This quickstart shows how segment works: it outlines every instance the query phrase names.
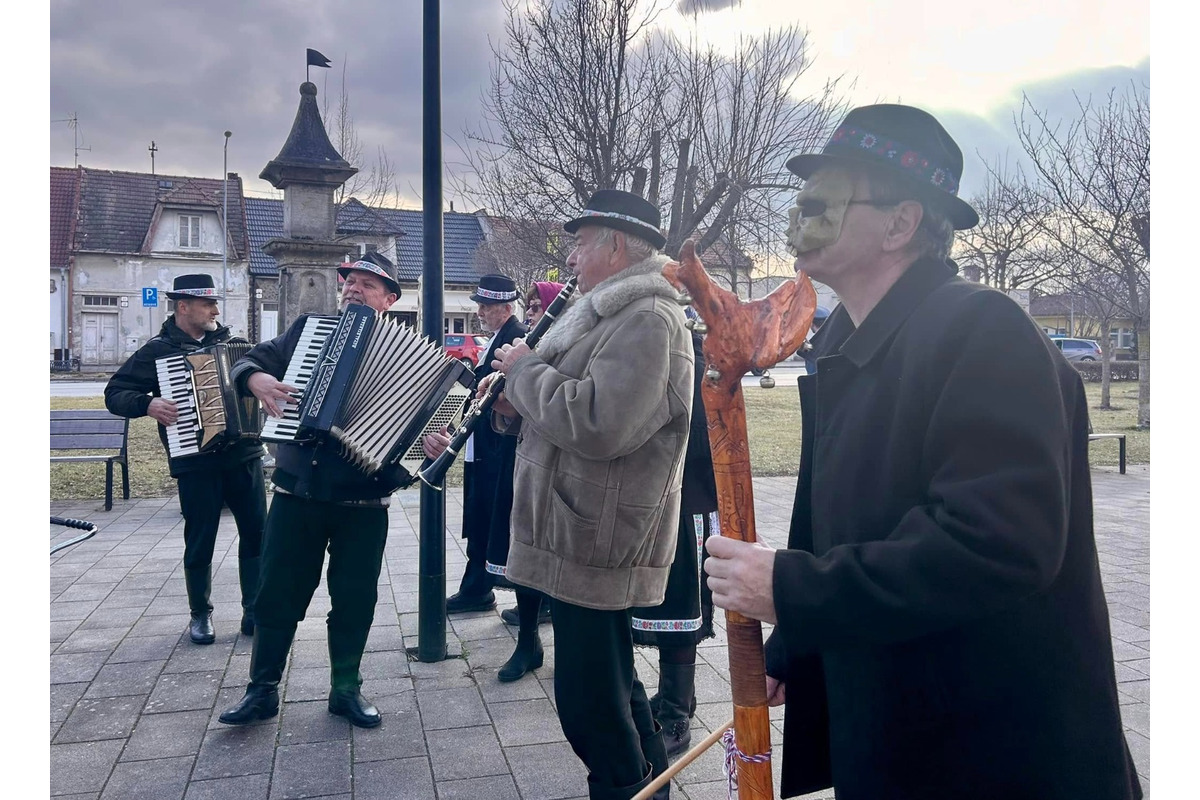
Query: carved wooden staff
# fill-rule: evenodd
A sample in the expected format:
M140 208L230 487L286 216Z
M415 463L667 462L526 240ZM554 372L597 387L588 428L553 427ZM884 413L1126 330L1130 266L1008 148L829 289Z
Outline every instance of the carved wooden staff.
M703 348L708 367L702 385L718 499L721 535L747 542L756 542L752 485L744 401L741 389L741 377L751 368L767 369L796 352L808 332L816 307L816 296L808 277L802 273L760 300L742 303L736 295L714 284L695 253L693 241L684 243L678 263L669 262L662 272L673 284L691 294L691 304L708 327ZM728 645L733 702L738 800L765 800L773 797L770 752L770 724L766 693L762 630L760 621L726 610Z

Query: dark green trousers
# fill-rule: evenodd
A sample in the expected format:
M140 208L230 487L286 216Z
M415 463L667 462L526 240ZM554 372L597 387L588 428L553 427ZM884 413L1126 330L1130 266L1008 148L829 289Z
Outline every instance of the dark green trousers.
M298 622L304 618L313 594L319 584L326 551L330 554L326 578L332 606L327 618L332 688L336 690L360 687L359 667L373 619L377 596L377 585L387 533L387 512L385 508L336 505L276 493L268 514L261 561L261 584L255 607L256 624L293 637Z

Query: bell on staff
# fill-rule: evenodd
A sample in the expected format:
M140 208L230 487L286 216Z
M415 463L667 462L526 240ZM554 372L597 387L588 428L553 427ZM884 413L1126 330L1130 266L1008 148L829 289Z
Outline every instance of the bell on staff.
M707 325L701 321L697 321L693 327L693 330L697 333L703 335L707 333L708 331Z
M721 373L714 367L707 367L705 374L706 379L714 382L719 381L721 377Z
M679 305L683 306L687 306L692 304L692 299L690 295L685 292L681 294L676 297L676 301Z
M760 379L760 385L762 388L769 389L774 388L776 384L775 380L771 377L769 371L764 371L764 372Z
M697 320L690 317L685 320L685 327L689 330L694 330L697 323Z

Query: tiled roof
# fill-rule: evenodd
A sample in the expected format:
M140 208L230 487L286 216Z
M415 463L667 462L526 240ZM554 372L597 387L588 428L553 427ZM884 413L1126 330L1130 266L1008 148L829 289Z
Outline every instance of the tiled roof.
M51 167L50 178L50 268L58 268L67 266L71 249L71 234L75 213L78 182L78 170L73 168Z
M210 206L219 212L223 204L223 184L220 179L200 178L102 170L80 167L79 215L74 242L76 250L121 253L138 253L143 245L156 207L159 203L190 206ZM245 214L241 204L242 186L240 177L228 181L229 234L234 246L234 256L239 259L246 257Z
M1059 294L1055 295L1044 295L1031 298L1029 306L1029 316L1070 316L1072 307L1072 296L1067 294ZM1074 298L1074 311L1082 316L1088 304L1080 298Z
M395 234L397 239L398 278L403 283L416 283L422 271L423 216L420 210L368 208L355 200L343 205L337 216L337 232L345 234L360 233ZM447 284L475 284L479 274L474 265L474 253L485 238L478 219L474 214L448 212L443 215L444 249L444 279ZM268 240L283 236L283 200L247 197L246 201L247 219L251 249L250 264L251 273L258 276L277 276L278 268L275 259L262 252L262 247Z

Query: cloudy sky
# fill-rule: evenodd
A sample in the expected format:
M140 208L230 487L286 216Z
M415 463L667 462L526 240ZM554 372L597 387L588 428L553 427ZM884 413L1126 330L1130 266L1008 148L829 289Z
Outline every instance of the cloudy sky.
M321 99L336 104L343 73L365 159L382 146L396 166L405 204L418 205L421 180L421 3L416 0L209 0L205 2L118 0L51 0L49 50L50 164L69 167L75 160L76 131L64 120L77 115L82 165L149 172L152 140L157 173L221 176L223 131L230 130L229 169L243 175L249 194L271 194L272 188L256 176L279 151L293 120L305 71L305 47L315 48L333 61L333 69L311 69ZM990 160L1013 146L1012 114L1025 90L1044 108L1069 110L1072 91L1100 96L1112 86L1149 81L1149 12L1121 0L1008 0L930 0L922 4L864 3L849 12L845 4L796 3L792 0L682 0L658 17L660 25L730 48L737 37L797 21L807 26L817 57L811 81L842 74L857 81L850 98L857 102L902 101L934 110L969 155L976 150ZM498 0L443 0L443 124L447 135L461 141L463 128L477 123L480 93L489 75L490 46L501 35L502 7ZM970 194L983 168L968 164L963 193ZM446 142L446 160L455 159L457 145Z

